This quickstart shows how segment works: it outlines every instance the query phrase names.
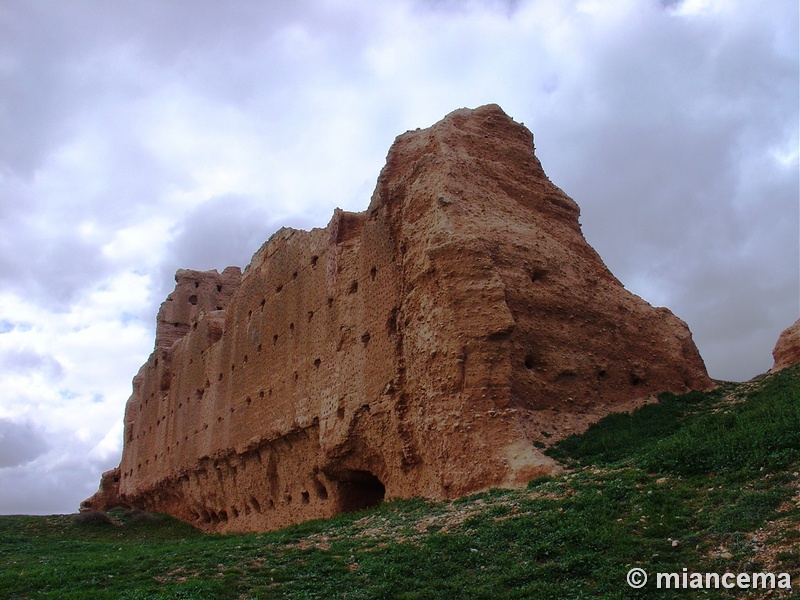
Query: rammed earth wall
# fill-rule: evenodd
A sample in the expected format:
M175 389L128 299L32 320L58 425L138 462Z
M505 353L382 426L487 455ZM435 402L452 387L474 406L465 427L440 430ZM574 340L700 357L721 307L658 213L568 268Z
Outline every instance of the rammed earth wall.
M654 308L622 287L580 233L578 206L547 178L533 150L532 134L493 104L477 109L455 111L431 128L399 135L390 151L368 210L360 214L337 210L327 228L306 232L282 228L255 254L245 273L178 271L176 288L160 310L156 350L134 380L134 391L126 409L124 451L119 469L106 475L104 487L84 507L104 508L116 503L169 513L209 531L259 531L368 506L390 497L449 498L492 486L518 486L557 467L537 449L614 411L630 409L659 391L712 386L686 325L665 308Z

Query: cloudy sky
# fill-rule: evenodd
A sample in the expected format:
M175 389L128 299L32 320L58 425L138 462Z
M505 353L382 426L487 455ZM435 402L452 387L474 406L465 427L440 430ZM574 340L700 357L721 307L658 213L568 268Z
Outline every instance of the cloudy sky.
M133 376L153 348L155 314L179 267L208 269L247 264L253 252L280 226L324 227L336 207L364 210L393 137L409 129L429 126L454 109L494 102L534 132L538 154L549 177L580 204L585 235L625 286L655 305L666 305L689 324L712 377L743 381L770 368L776 336L800 316L798 172L798 5L796 0L405 0L365 2L355 0L93 1L0 0L0 513L73 512L95 490L101 471L119 464L123 412Z

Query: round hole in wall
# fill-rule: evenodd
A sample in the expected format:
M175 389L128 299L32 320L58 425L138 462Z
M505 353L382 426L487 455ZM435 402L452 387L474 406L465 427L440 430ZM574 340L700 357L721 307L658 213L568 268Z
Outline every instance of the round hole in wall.
M326 487L318 479L314 478L312 480L317 496L323 501L328 499L328 492Z

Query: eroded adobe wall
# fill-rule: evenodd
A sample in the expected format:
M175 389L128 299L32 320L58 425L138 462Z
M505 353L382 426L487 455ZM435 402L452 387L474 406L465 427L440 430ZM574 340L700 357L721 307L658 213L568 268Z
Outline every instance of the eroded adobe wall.
M119 503L170 513L209 531L262 530L371 505L385 498L421 496L438 500L497 485L518 486L557 467L536 448L580 429L609 412L635 407L654 392L711 386L687 327L666 309L656 309L623 289L581 235L578 206L547 178L534 154L531 132L493 106L456 111L432 127L398 136L390 151L368 210L361 214L336 211L328 227L308 232L280 229L255 255L243 274L179 272L176 289L161 309L156 351L134 380L134 392L126 410L124 450L119 475Z
M509 393L494 394L494 407L513 417L526 434L516 439L545 443L583 429L612 410L627 410L647 397L665 390L705 389L712 385L687 325L665 308L655 308L624 288L581 234L579 206L548 179L534 153L532 133L494 106L456 113L432 128L398 140L393 149L396 162L407 166L393 176L393 186L407 190L401 211L422 223L432 244L414 244L418 272L432 270L429 305L458 301L457 318L441 318L440 334L450 340L468 340L461 349L466 371L476 370L470 379L485 377L475 390L509 388Z
M362 494L384 494L373 472L380 469L363 458L371 454L362 446L352 469L339 463L335 469L327 469L326 457L354 451L344 447L357 416L373 407L395 375L397 358L395 315L399 288L394 256L394 240L381 220L338 211L328 228L304 232L285 229L278 232L255 256L224 315L224 336L216 335L215 312L201 317L167 355L153 358L138 378L126 421L126 446L122 462L121 494L149 507L177 514L207 528L269 529L305 518L330 515L366 502L348 491L360 485ZM187 295L176 290L175 297Z
M554 465L534 448L580 431L609 412L631 409L658 392L709 388L712 384L686 324L664 308L656 308L624 289L581 235L578 205L548 179L533 151L532 133L494 106L454 112L433 127L400 136L391 149L370 209L379 206L388 211L401 234L402 261L405 285L401 306L408 413L421 415L414 428L423 448L439 448L431 463L448 465L436 488L424 490L433 497L461 494L490 485L519 485Z

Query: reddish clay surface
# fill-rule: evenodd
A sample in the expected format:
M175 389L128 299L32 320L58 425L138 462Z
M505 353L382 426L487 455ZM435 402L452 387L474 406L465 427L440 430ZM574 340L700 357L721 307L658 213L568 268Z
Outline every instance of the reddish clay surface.
M781 333L773 351L774 364L771 371L775 372L799 362L800 362L800 319Z
M304 231L281 229L262 246L240 277L237 268L208 272L178 271L176 288L159 310L156 349L137 375L125 415L124 451L119 469L105 474L99 494L84 503L84 509L123 505L168 513L208 531L263 531L403 497L451 498L494 486L523 486L532 478L558 468L539 448L589 425L609 413L631 409L658 392L710 388L712 384L686 325L665 308L656 308L624 289L580 233L578 205L548 179L535 155L532 134L494 105L454 111L434 126L400 135L390 150L367 211L359 214L336 210L327 228Z

